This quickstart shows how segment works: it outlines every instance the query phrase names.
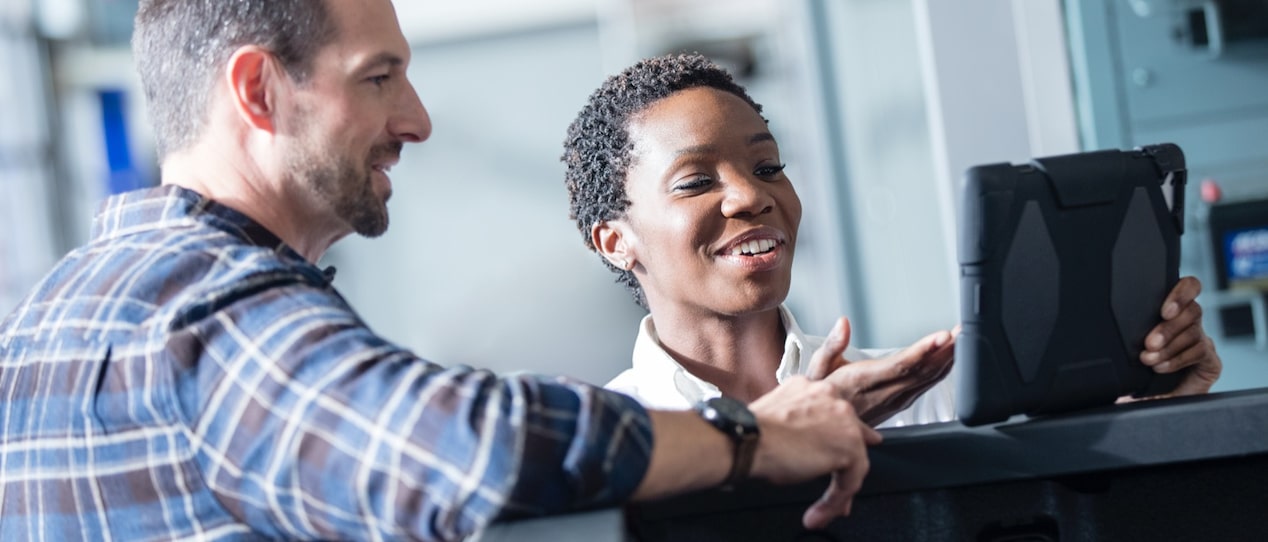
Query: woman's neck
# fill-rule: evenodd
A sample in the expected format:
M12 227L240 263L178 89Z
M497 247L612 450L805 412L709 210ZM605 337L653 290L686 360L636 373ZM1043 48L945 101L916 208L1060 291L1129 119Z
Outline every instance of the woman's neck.
M717 386L724 395L749 403L777 386L776 372L783 356L786 333L778 308L737 316L712 314L706 315L684 311L658 311L653 308L652 317L662 347L691 374Z

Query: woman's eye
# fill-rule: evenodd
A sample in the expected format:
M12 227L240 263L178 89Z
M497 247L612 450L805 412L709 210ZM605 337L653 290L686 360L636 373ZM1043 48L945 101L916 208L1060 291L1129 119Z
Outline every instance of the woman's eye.
M674 190L683 191L687 191L698 190L706 187L712 183L712 178L700 176L687 179L674 185Z
M771 177L779 174L785 169L786 165L782 163L774 166L763 166L756 169L755 174L761 177Z

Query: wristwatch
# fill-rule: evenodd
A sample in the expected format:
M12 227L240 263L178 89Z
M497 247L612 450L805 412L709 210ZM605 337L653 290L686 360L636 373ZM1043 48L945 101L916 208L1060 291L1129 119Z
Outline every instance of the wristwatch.
M734 455L731 469L721 488L729 490L747 478L751 468L759 440L760 433L755 416L742 402L728 397L716 397L699 402L694 408L708 423L722 432L731 440L734 446Z

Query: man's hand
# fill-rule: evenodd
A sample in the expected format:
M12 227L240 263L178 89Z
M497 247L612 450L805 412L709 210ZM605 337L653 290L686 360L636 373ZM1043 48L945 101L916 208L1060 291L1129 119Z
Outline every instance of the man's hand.
M854 407L827 381L811 381L803 376L794 376L750 404L749 409L757 419L760 435L750 476L779 484L797 483L831 473L832 481L822 497L806 511L802 522L810 529L821 529L837 516L849 514L853 497L859 489L869 466L866 446L880 444L881 435L857 417ZM723 481L731 465L734 449L731 441L693 412L649 410L655 437L649 469L632 497L636 500L656 499L715 486Z
M953 364L954 345L959 329L935 332L894 354L884 358L851 362L843 357L850 340L850 325L848 319L841 317L837 322L821 347L814 353L807 375L814 380L825 380L833 385L841 396L849 400L864 421L873 427L910 406L914 400L947 375Z
M1188 367L1193 368L1173 391L1165 396L1179 396L1207 393L1222 373L1222 363L1214 348L1212 340L1205 334L1201 321L1202 308L1195 300L1201 290L1201 282L1194 277L1184 277L1176 285L1164 301L1161 310L1162 321L1146 336L1144 347L1140 357L1142 362L1160 374L1172 373Z
M752 474L775 483L793 483L831 472L832 480L824 495L805 512L802 523L809 529L823 528L836 517L849 514L853 497L858 491L869 467L866 446L880 444L882 435L858 418L852 405L842 397L832 385L824 381L811 381L799 375L788 380L750 404L749 408L758 419L761 435Z

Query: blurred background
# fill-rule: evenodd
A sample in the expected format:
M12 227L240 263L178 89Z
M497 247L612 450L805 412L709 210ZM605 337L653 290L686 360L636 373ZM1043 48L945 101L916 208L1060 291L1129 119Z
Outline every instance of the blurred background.
M766 111L805 206L790 306L807 332L823 334L839 314L851 316L858 347L895 347L956 323L959 305L955 218L961 175L971 165L1171 141L1185 149L1189 165L1182 273L1202 278L1205 325L1227 365L1217 391L1268 386L1268 141L1268 0L466 0L459 2L396 0L402 27L415 49L410 75L435 123L431 140L408 149L393 172L392 227L380 240L352 238L335 245L323 263L339 267L337 285L378 332L439 363L568 374L601 384L627 366L641 311L584 245L569 216L559 157L566 126L602 80L642 57L682 50L705 53L732 70ZM128 46L136 0L0 0L0 313L7 313L63 253L86 239L94 207L108 194L158 183L152 141Z

